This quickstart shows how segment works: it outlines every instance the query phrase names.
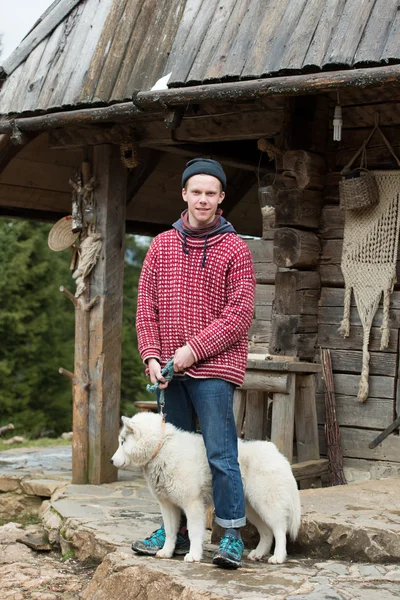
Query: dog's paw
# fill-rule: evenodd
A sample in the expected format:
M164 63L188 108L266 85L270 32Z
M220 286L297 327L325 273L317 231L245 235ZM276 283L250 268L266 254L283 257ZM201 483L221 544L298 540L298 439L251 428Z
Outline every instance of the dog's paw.
M256 552L256 550L252 550L248 555L247 558L250 560L254 561L258 561L262 560L262 556L258 555Z
M268 563L271 564L282 564L285 562L286 558L286 556L277 556L273 555L268 559Z
M163 548L157 552L155 556L158 558L172 558L173 554L173 552L169 552L167 551Z
M200 556L190 552L184 556L184 561L187 562L200 562L201 560L201 554Z

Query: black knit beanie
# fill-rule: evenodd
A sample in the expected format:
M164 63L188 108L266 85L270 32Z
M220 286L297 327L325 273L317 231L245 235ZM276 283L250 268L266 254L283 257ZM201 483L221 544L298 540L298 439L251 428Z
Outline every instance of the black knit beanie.
M201 158L195 158L186 163L186 167L183 173L182 178L182 188L184 188L186 183L189 178L195 175L202 174L210 175L215 177L221 182L223 191L225 191L226 187L226 176L220 163L216 161L211 159Z

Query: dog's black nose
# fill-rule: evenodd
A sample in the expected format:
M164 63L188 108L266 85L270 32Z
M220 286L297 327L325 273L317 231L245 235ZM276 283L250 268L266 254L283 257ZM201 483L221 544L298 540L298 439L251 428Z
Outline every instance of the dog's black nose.
M113 459L110 459L110 463L113 464Z

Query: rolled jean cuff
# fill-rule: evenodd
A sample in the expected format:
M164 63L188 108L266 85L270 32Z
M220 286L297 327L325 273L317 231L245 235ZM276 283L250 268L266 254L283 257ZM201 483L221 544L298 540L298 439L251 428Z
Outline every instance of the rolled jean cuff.
M215 516L215 523L226 529L229 528L237 528L242 527L246 525L246 516L243 517L239 519L234 519L230 520L224 519L220 519L219 517Z

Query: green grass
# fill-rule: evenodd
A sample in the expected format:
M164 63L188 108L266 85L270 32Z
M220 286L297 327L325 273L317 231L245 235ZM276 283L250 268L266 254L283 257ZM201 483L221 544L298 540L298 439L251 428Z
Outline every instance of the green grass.
M29 511L25 511L11 518L4 519L0 519L0 526L4 525L10 522L18 523L25 527L25 526L29 525L40 524L42 521L40 517L37 513Z
M26 439L23 443L4 444L4 440L0 440L0 451L18 448L42 447L57 446L71 446L71 440L65 440L61 438L41 438L33 440Z

